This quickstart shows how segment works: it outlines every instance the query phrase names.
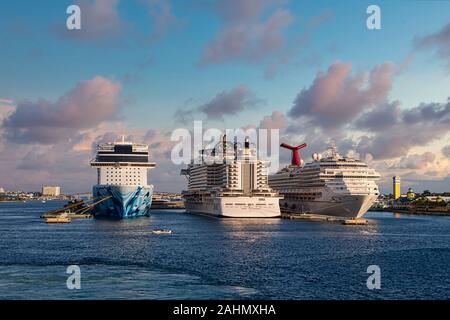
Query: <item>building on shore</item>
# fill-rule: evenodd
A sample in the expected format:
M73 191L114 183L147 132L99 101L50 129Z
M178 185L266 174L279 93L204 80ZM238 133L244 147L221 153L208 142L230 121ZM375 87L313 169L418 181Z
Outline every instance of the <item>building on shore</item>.
M42 189L42 195L45 196L52 196L56 197L60 196L61 192L60 191L60 187L58 186L43 186Z
M88 192L84 193L75 194L71 195L72 198L78 201L84 200L82 201L88 201L93 199L93 197L92 193Z
M0 194L6 193L5 192L5 190L4 189L0 187Z
M414 200L416 198L416 194L414 192L412 188L408 188L407 195L406 193L406 198L410 200Z
M409 188L406 195L402 195L397 199L392 200L390 204L389 208L393 210L407 211L411 213L435 213L446 214L450 213L449 208L450 201L450 197L448 197L437 195L426 196L415 194L412 188Z

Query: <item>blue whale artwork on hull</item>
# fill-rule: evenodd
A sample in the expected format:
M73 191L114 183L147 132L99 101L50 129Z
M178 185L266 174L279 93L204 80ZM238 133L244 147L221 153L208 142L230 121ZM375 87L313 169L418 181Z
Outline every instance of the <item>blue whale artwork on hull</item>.
M94 209L94 216L118 218L126 218L144 216L150 216L150 209L152 201L153 190L152 186L145 187L137 186L125 186L103 185L97 185L93 187L93 194L94 198L112 197L107 200L98 204Z
M96 158L91 160L91 167L95 168L97 172L97 184L93 186L93 196L100 201L93 210L94 216L99 217L126 218L133 217L146 216L150 215L150 209L152 201L153 191L153 186L147 183L147 176L148 170L155 167L155 163L149 162L148 155L148 145L142 143L138 143L126 141L123 135L121 141L99 144L97 148Z

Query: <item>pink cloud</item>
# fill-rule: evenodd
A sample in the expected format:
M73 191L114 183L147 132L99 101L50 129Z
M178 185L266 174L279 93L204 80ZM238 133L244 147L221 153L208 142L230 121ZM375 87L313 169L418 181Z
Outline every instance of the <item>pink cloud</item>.
M263 13L274 5L279 5L281 1L273 0L259 1L255 0L245 1L234 0L220 2L217 6L217 11L224 21L222 28L215 37L205 48L200 63L205 64L218 63L241 59L249 61L261 60L266 58L283 48L285 41L284 31L290 26L293 21L293 16L289 11L278 7L267 18L263 18Z
M271 115L267 116L264 117L260 122L260 123L259 127L263 129L282 129L286 128L288 124L288 120L282 112L276 110L274 111L273 111Z
M450 23L448 23L439 30L434 33L424 36L415 38L415 44L417 49L426 49L435 51L438 57L442 58L443 60L447 62L447 67L450 68Z
M4 121L3 126L7 139L13 141L20 143L43 143L48 144L70 138L81 129L86 129L94 127L104 121L117 119L119 110L119 97L121 89L120 85L107 79L98 76L90 80L80 82L74 88L54 102L48 101L44 99L40 99L36 101L22 101L18 103L16 108L12 114Z
M289 113L294 118L308 118L314 124L323 127L329 127L333 128L342 126L349 123L364 111L385 100L391 90L394 67L391 63L384 63L375 67L368 73L362 73L352 74L352 63L337 62L330 66L326 73L319 72L310 87L302 90L297 96Z

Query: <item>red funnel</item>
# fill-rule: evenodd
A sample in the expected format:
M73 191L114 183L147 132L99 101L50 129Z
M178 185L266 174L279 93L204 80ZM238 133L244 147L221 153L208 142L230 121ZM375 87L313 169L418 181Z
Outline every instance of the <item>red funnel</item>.
M288 149L292 151L291 165L298 166L300 166L301 162L300 153L299 155L299 150L304 148L307 147L307 144L305 143L295 147L284 143L283 142L280 146L284 148Z

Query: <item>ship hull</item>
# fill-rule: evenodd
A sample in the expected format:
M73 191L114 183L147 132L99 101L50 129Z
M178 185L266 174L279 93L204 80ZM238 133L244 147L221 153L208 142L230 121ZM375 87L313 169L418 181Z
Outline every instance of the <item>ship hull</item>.
M361 218L370 208L377 198L377 195L348 195L336 196L329 200L318 199L311 201L305 201L289 199L289 195L286 195L284 199L280 201L281 210L291 213L306 213L346 218Z
M194 201L187 199L185 200L186 211L189 213L210 215L212 216L228 218L275 218L281 216L279 205L279 198L277 197L266 198L256 197L213 197L204 199L201 201Z
M140 186L128 186L106 185L95 185L93 188L93 194L94 198L112 197L107 200L96 205L93 212L94 216L98 217L125 218L130 218L150 215L150 209L152 201L153 190L153 186L148 186L144 187Z

